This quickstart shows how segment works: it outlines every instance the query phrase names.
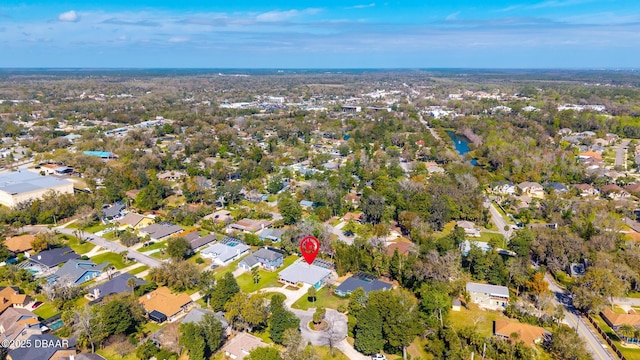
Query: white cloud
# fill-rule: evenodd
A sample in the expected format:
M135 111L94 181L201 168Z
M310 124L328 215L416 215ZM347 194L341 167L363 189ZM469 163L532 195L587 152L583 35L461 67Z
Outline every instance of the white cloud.
M300 11L294 9L286 11L280 11L276 10L263 13L256 16L256 21L267 22L275 22L284 21L294 17L306 14L315 14L319 13L322 9L312 8L308 8Z
M188 42L190 39L187 37L177 36L173 36L168 39L168 42L173 43L181 43Z
M75 10L73 10L66 12L62 13L58 16L58 20L60 21L67 22L75 22L79 20L79 16Z
M362 4L349 7L346 8L348 9L359 9L375 7L376 5L375 3L371 3L369 4Z
M444 19L447 21L452 21L457 19L457 17L460 13L460 11L457 11L457 12L450 14Z

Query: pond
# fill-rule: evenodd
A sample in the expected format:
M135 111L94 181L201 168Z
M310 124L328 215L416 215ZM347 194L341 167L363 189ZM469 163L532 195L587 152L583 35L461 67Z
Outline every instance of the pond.
M462 158L466 154L470 152L471 150L469 146L469 139L462 135L454 133L456 132L449 130L445 131L453 143L456 151ZM477 166L478 164L476 159L472 159L470 162L472 165Z

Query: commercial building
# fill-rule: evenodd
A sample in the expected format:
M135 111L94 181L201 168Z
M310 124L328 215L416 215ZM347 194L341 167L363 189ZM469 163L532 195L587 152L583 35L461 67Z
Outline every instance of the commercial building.
M73 183L67 180L51 176L45 176L29 171L19 171L0 174L0 204L13 208L21 203L43 198L44 195L51 192L62 194L74 194Z

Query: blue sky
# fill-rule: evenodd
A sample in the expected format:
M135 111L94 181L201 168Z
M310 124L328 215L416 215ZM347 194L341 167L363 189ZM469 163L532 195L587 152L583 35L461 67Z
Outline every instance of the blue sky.
M640 6L637 0L600 0L480 1L446 0L404 1L356 0L316 2L308 1L150 1L108 1L108 5L82 1L25 1L3 0L0 4L0 67L137 67L236 68L595 68L640 68Z

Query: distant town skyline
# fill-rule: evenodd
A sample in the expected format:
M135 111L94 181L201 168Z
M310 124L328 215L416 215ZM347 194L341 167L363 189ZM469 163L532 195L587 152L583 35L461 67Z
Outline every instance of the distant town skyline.
M640 13L635 0L567 0L513 1L497 0L481 2L468 0L440 1L333 1L315 2L304 0L295 2L273 1L269 2L247 1L228 2L196 1L181 2L159 1L110 1L106 4L72 0L61 2L4 0L0 7L0 67L258 68L577 68L640 68Z

